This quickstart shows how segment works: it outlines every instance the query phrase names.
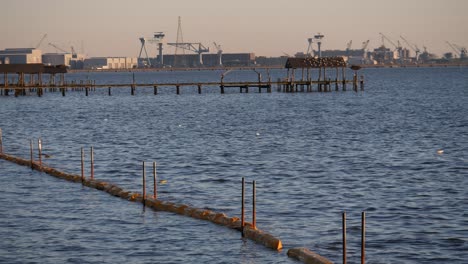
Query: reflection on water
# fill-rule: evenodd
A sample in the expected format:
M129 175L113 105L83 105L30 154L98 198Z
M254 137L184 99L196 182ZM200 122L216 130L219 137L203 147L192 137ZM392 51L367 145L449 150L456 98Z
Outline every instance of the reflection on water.
M341 211L347 210L349 259L353 263L360 258L360 211L367 211L367 258L369 263L431 263L435 261L461 263L467 250L466 184L468 134L466 130L468 68L438 68L434 69L365 69L366 91L298 94L264 93L239 94L237 89L221 95L217 87L205 87L201 96L196 88L184 87L178 97L172 88L161 88L157 96L152 95L152 89L137 88L136 96L130 96L130 89L115 90L110 98L105 90L98 90L85 97L84 93L47 94L43 97L0 98L0 126L3 130L5 149L8 153L28 157L29 139L43 137L44 152L52 156L44 162L65 171L80 173L80 147L95 147L96 178L114 182L129 190L140 190L141 161L158 161L158 177L168 182L159 186L161 198L236 215L240 214L240 177L257 181L257 219L259 227L281 238L285 248L305 246L337 262L341 260ZM56 262L192 262L199 259L214 263L226 257L226 262L265 263L289 261L283 252L279 254L250 243L243 243L236 232L203 222L159 212L142 212L141 207L34 172L1 161L2 183L0 236L16 239L0 248L13 248L11 252L1 252L10 260L23 255L26 262L34 257L25 247ZM138 82L193 81L217 81L221 72L171 72L167 73L135 73ZM69 74L68 79L89 77L99 83L131 81L131 73ZM36 179L55 188L20 187L14 179ZM239 72L228 75L234 79L255 79L256 73ZM285 74L280 71L272 71L272 80ZM50 236L50 242L39 238ZM5 202L21 199L21 203Z

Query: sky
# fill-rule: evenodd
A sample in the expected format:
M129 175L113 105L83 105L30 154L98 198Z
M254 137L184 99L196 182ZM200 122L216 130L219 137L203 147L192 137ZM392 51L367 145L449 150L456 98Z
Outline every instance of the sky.
M306 52L308 44L306 40L319 32L325 36L322 42L322 50L333 49L345 49L348 42L352 40L352 48L361 48L363 41L370 40L368 49L378 48L382 44L381 31L395 43L399 40L406 47L400 35L420 48L426 46L429 52L441 55L446 52L452 52L446 41L468 48L468 0L329 0L325 1L307 0L164 0L5 0L0 0L0 49L32 47L36 46L44 34L48 35L39 48L45 52L58 52L47 43L52 43L66 50L73 46L79 53L83 52L89 56L124 56L137 57L141 46L139 37L151 37L153 33L161 31L165 33L167 42L176 42L179 15L181 17L183 38L184 42L200 42L215 53L213 42L220 44L224 53L252 52L259 56L270 56L293 55L297 52ZM164 52L174 55L174 48L166 46ZM156 55L156 46L150 46L149 53ZM392 47L391 43L385 42L386 47Z

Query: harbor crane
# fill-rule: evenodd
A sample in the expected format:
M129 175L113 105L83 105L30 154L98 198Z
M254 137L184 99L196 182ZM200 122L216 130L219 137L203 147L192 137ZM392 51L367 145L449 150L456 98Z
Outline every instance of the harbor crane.
M398 52L398 56L400 60L401 63L403 59L402 53L402 49L401 45L399 41L397 41L398 45L396 44L390 39L385 35L383 33L379 33L382 37L382 44L385 48L384 42L384 38L385 39L394 46L396 51Z
M74 46L71 46L72 59L73 58L77 58L77 54L74 48Z
M451 42L446 41L446 43L457 53L455 54L459 54L459 58L462 59L466 58L467 56L467 49L465 47L461 47L455 44L449 43Z
M35 47L35 49L38 49L41 45L44 40L47 36L47 34L44 34L40 40Z
M218 59L218 66L222 66L222 55L223 49L222 51L221 45L219 45L215 42L213 42L214 45L217 51Z
M400 35L400 37L415 53L415 61L418 62L419 60L420 49L415 45L412 45L407 39Z
M71 53L63 49L52 43L48 43L48 45L53 47L57 50L59 50L65 53Z
M314 34L314 39L316 40L318 47L318 56L320 59L321 55L321 48L322 40L324 37L324 35L320 33L319 33L315 35Z
M159 53L158 62L159 65L162 66L164 61L163 60L163 53L162 55L163 49L163 40L165 36L166 35L162 32L155 32L152 38L150 38L140 37L139 39L141 43L141 46L138 58L140 61L142 53L144 50L146 56L146 60L144 60L145 66L151 67L152 65L150 60L148 54L146 47L146 43L157 44Z
M399 41L397 46L397 44L396 44L390 39L385 35L382 33L378 33L381 35L382 39L382 45L385 46L384 44L384 40L386 40L395 47L395 50L400 50L401 48Z
M350 40L347 44L346 50L346 54L349 58L350 55L350 52L352 44L352 40Z
M309 38L307 39L308 43L308 46L306 54L307 57L312 57L311 52L312 54L313 48L312 49L313 38Z
M364 41L362 44L362 46L361 50L364 51L365 51L370 41L371 40L366 40L368 41Z
M199 56L199 64L202 65L203 65L202 54L203 53L209 52L209 48L206 48L203 44L199 42L195 43L184 42L182 43L167 43L167 45L173 46L177 48L182 48L180 49L191 51L197 53Z

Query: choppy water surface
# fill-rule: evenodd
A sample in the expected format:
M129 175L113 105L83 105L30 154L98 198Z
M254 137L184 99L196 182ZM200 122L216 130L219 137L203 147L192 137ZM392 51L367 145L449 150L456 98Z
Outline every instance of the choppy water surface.
M237 89L221 95L216 87L206 88L200 96L194 87L184 87L178 97L173 89L161 87L156 97L151 89L137 89L137 96L131 96L129 89L115 90L110 98L105 90L93 92L86 98L84 92L68 93L64 98L58 93L46 93L44 97L0 97L0 126L3 130L4 148L7 153L28 157L30 138L43 138L44 152L53 156L45 161L58 169L76 173L80 172L80 148L95 146L96 178L114 182L129 190L140 191L141 161L158 161L158 177L168 181L159 187L161 198L239 216L241 177L257 181L257 220L260 228L281 238L285 248L305 246L337 262L341 262L341 212L346 210L348 217L348 254L350 262L358 262L360 252L360 217L362 210L367 212L367 263L429 263L440 262L463 263L468 256L468 114L468 68L415 69L367 69L363 72L367 80L365 92L301 93L297 94L261 93L239 94ZM139 262L176 263L180 262L279 263L289 262L284 251L277 253L240 238L238 232L201 221L161 212L143 211L141 205L130 203L103 193L50 177L0 160L0 261L11 262L103 262L108 263ZM162 72L134 74L138 82L217 81L221 72ZM69 80L92 79L98 83L131 82L132 73L77 73L66 76ZM232 72L229 80L257 80L255 72ZM272 80L285 74L281 71L272 71Z

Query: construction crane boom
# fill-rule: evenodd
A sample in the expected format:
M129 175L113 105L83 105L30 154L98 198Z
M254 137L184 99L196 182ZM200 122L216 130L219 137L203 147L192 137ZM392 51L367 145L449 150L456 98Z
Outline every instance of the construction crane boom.
M416 61L418 61L419 57L420 50L416 45L412 45L407 39L400 35L400 38L414 51L416 55L415 56Z
M364 52L367 47L370 41L371 40L366 40L368 41L364 41L362 44L362 49Z
M47 44L55 48L56 49L61 51L65 53L69 53L69 52L63 49L52 43L49 43Z
M382 38L387 40L389 42L397 49L401 48L400 45L396 45L394 42L382 33L378 33L382 36Z
M350 40L347 44L347 50L350 50L352 45L352 40Z
M38 49L41 45L44 40L47 36L47 34L44 34L40 40L35 47L35 49Z

